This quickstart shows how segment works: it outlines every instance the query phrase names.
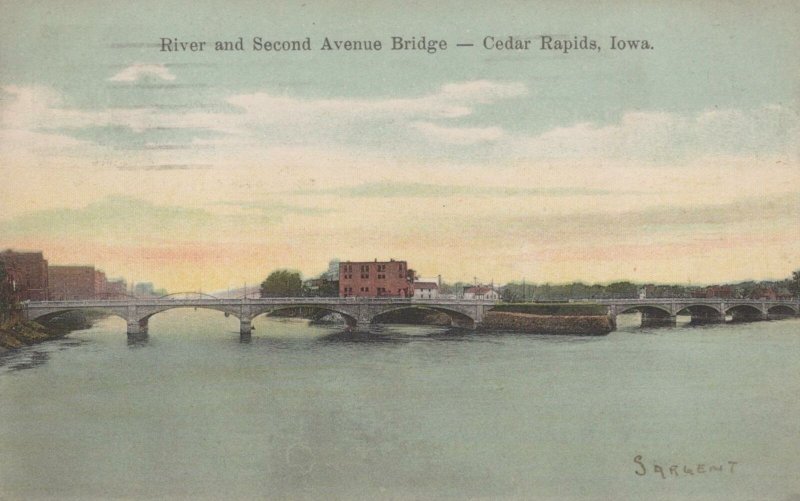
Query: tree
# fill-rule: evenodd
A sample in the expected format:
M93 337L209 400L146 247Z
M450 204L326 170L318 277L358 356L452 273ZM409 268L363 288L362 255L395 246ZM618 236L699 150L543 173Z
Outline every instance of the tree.
M796 270L792 272L792 277L791 282L789 285L789 289L795 297L800 296L800 270Z
M324 297L337 297L339 294L339 281L337 280L333 281L329 280L323 280L319 288L318 292L319 296Z
M302 295L302 280L299 272L284 269L273 271L261 284L260 289L261 297L298 297Z
M0 260L0 320L5 319L8 313L16 302L15 300L13 287L10 276L5 267L5 263Z
M502 301L507 302L518 302L519 300L515 288L508 284L502 291L501 297Z
M606 291L614 297L618 297L633 298L637 296L638 288L635 284L625 281L620 282L615 282L610 284L606 287Z

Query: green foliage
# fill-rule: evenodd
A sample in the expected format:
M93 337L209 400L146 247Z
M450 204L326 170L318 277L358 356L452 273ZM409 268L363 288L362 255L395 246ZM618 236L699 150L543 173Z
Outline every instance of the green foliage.
M792 277L790 282L788 285L788 289L792 292L795 297L800 296L800 270L796 270L792 272Z
M338 280L332 281L325 280L320 286L318 291L318 295L322 297L337 297L339 294L339 284Z
M284 269L274 271L262 282L260 287L261 297L297 297L302 296L303 287L300 273Z
M9 276L6 270L5 265L1 260L0 263L0 312L8 312L14 302L12 284L10 283Z
M634 284L630 282L625 281L619 282L612 283L606 286L606 291L611 294L617 295L634 297L637 293L638 287Z
M607 315L607 308L602 305L586 303L511 303L509 304L502 304L492 307L492 311L533 314L534 315L555 315L572 316Z
M461 293L465 287L472 285L472 284L465 282L457 282L450 284L451 283L442 282L439 292L441 294L455 294L457 295Z

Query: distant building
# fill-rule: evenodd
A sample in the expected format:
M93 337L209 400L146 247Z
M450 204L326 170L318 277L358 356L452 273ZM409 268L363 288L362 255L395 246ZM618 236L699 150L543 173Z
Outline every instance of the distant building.
M92 299L97 295L95 287L96 285L96 269L92 266L49 266L50 296L52 300L71 300Z
M702 289L692 291L691 295L695 298L721 298L728 299L735 298L736 294L734 289L732 286L722 285L713 285Z
M464 287L463 297L464 299L487 300L499 300L499 294L492 286L481 285Z
M792 293L785 289L777 290L770 287L760 287L753 290L750 295L750 299L757 299L773 301L778 300L787 300L792 299Z
M154 288L154 284L150 282L142 282L134 284L133 294L138 297L153 297L157 295Z
M414 293L413 297L421 299L434 299L439 297L439 290L437 282L414 282L413 286L414 288Z
M406 261L376 261L370 262L355 262L347 261L339 263L339 297L410 297L414 294L413 285L413 270L408 269Z
M303 282L303 294L315 297L337 297L339 289L338 275L336 280L330 280L327 278L328 274L324 273L321 277L308 279Z
M106 287L105 294L108 296L120 296L127 295L127 282L123 279L114 279L106 282Z
M20 301L33 300L31 301L47 300L49 296L49 269L48 262L44 258L42 252L17 252L9 249L0 253L0 259L4 264L11 278L11 284L15 297Z

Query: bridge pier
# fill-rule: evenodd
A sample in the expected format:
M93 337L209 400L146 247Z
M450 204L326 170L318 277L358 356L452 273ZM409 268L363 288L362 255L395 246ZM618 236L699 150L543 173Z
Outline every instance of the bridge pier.
M252 328L252 321L249 319L240 319L240 342L250 342L251 338Z
M716 316L692 315L690 323L695 325L718 324L722 324L726 323L727 319L725 314L720 314Z
M141 320L128 320L128 336L136 336L147 335L147 319L145 318Z
M451 316L451 326L466 330L477 330L477 322L475 321L464 319L464 320Z
M646 312L641 312L641 327L673 327L677 325L677 315L653 315Z
M360 321L348 327L351 332L366 333L370 333L370 328L371 322L366 322Z

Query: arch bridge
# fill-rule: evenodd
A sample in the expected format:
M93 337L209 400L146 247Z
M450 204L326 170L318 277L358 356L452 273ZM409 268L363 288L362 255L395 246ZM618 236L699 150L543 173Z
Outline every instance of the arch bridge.
M91 310L100 311L120 317L127 322L128 336L147 335L149 318L161 312L178 308L199 308L216 310L239 319L241 338L250 338L253 318L280 310L296 308L309 308L341 314L350 330L366 332L375 317L392 311L409 308L424 308L442 312L450 316L453 325L462 328L473 329L482 323L485 313L495 305L496 301L484 300L442 299L325 297L293 298L254 298L224 299L197 293L193 296L185 293L184 297L169 296L151 299L127 298L25 302L23 306L25 316L29 321L77 310Z
M630 312L638 312L642 314L642 326L675 325L677 315L690 315L693 323L725 323L729 315L733 321L744 321L781 319L800 315L800 299L775 300L701 298L653 298L651 299L631 299L597 300L593 302L606 305L610 316L615 325L617 315Z

